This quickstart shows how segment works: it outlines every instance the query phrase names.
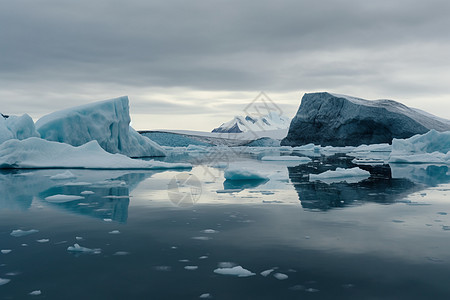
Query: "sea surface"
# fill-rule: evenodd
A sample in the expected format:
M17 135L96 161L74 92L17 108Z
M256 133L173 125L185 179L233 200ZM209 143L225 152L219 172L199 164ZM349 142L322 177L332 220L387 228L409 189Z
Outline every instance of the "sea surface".
M314 154L311 163L304 165L288 162L260 161L261 156L274 154L268 150L219 153L211 150L174 150L165 160L171 162L192 162L193 170L146 171L64 170L13 170L0 172L0 299L450 299L450 174L447 166L431 165L366 165L360 167L371 172L371 177L343 182L311 182L308 175L336 169L354 167L351 156L338 153L328 155ZM224 179L224 168L231 164L269 175L270 180L228 181ZM301 155L280 152L275 155ZM59 195L79 196L65 198Z

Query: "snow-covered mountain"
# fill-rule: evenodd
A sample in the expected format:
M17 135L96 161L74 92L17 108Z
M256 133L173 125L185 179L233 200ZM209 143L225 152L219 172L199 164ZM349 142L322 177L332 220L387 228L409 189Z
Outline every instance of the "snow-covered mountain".
M277 113L271 112L272 113L262 116L258 117L246 116L236 116L231 120L212 130L212 132L223 133L237 133L253 131L254 132L276 130L289 128L290 123L290 119L288 117L281 115Z

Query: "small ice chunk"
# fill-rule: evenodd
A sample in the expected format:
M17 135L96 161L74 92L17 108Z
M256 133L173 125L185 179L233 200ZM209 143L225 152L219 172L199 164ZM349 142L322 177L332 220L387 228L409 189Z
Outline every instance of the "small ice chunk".
M120 234L120 231L118 230L112 230L114 231L110 231L109 234Z
M267 269L269 270L262 271L260 274L265 277L266 277L275 270L273 269Z
M241 266L234 266L236 267L228 268L218 268L214 270L214 273L222 275L227 275L241 277L247 277L256 275L256 274L246 269L245 269Z
M31 292L30 291L29 295L36 296L41 295L42 294L41 290L36 290Z
M307 292L312 292L310 293L319 292L319 290L317 289L312 288L308 288L304 290Z
M203 293L205 294L201 294L199 297L199 298L204 299L208 299L212 298L211 294L209 293Z
M9 279L3 278L0 278L0 286L8 283L12 280Z
M42 243L46 243L50 241L49 239L40 239L35 241L38 241L36 242Z
M202 236L198 236L196 237L192 237L192 239L197 240L209 240L212 238L210 237Z
M118 251L116 252L112 255L119 256L123 256L128 255L131 253L124 251Z
M56 194L58 195L49 196L45 198L44 199L49 202L54 203L65 203L78 200L85 199L84 197L75 195L70 195Z
M171 271L171 267L169 266L155 266L154 269L158 271L162 271L166 272Z
M13 250L9 249L5 249L0 251L2 252L0 253L4 254L8 254Z
M17 229L18 230L14 230L9 234L12 236L16 237L20 237L28 235L39 232L38 230L34 229L29 230L25 230Z
M197 270L198 268L198 266L185 266L184 269L189 270Z
M191 260L185 259L180 259L179 262L188 262Z
M75 239L78 240L83 240L83 237L76 236Z
M207 256L200 256L199 259L207 259L209 257Z
M205 233L212 234L214 233L218 233L218 231L211 229L207 229L202 231Z
M75 179L76 177L73 173L68 170L67 171L51 176L50 179L55 180L62 180Z
M281 273L276 273L273 275L276 279L280 280L284 280L288 278L288 275Z
M75 242L74 246L69 246L67 249L67 251L73 252L86 253L98 254L101 253L101 249L98 248L94 249L83 247L76 243Z
M25 243L24 243L22 244L21 245L21 246L26 247L29 245Z
M95 194L95 192L88 190L84 190L86 191L83 191L79 194L84 195L90 195Z
M349 182L357 182L361 181L370 177L370 172L364 170L357 167L347 169L343 168L337 168L335 171L329 170L319 174L309 174L309 181L314 181L319 180L328 183L340 182L344 181Z
M108 222L112 222L112 219L110 218L104 218L103 221Z

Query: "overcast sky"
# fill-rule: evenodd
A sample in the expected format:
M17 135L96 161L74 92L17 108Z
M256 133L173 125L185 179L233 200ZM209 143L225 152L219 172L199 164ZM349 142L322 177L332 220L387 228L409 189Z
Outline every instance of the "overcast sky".
M370 99L393 99L450 120L450 1L389 0L367 1L356 0L294 1L149 0L113 1L14 0L1 2L0 17L0 112L8 114L29 114L35 119L49 112L76 105L125 95L129 95L133 124L136 129L154 129L158 128L210 130L238 114L263 90L275 101L289 118L294 115L305 92L327 91Z

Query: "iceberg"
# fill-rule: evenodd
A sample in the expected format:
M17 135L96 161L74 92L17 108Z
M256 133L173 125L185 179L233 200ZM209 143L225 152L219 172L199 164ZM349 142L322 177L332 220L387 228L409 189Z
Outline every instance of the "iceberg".
M353 97L322 92L324 93L308 93L304 95L296 115L291 123L287 137L281 141L281 145L298 146L310 143L325 146L357 146L363 144L370 144L391 143L394 138L408 138L416 134L423 134L432 129L442 132L450 130L450 121L432 115L417 109L411 108L392 100L378 100L370 101Z
M0 145L0 169L28 168L62 168L85 169L180 169L191 168L192 164L180 163L167 163L152 160L148 161L133 159L121 154L112 154L107 152L101 148L97 141L91 141L81 146L76 147L63 143L49 141L33 137L23 140L9 140Z
M431 130L427 133L422 135L416 135L407 139L394 139L392 145L392 151L389 159L389 163L423 163L428 164L432 163L443 164L450 164L450 131L443 132L439 132L435 130Z
M67 249L67 251L72 252L84 253L99 254L101 253L101 249L97 248L93 249L85 247L80 246L79 244L75 243L74 246L69 246Z
M17 139L22 140L31 137L38 137L41 135L35 130L35 125L32 119L29 115L25 114L21 116L10 116L6 118L0 116L0 144L8 140L13 139Z
M39 119L36 123L37 130L43 139L69 144L73 146L80 146L95 139L101 147L108 152L113 153L118 153L133 157L166 156L163 148L156 143L138 133L130 126L129 103L128 96L88 104L59 111L46 115Z

